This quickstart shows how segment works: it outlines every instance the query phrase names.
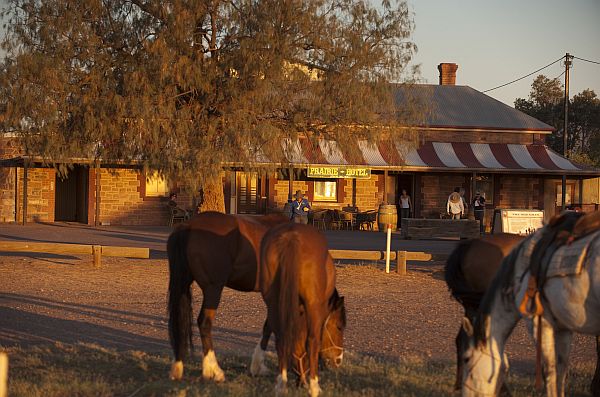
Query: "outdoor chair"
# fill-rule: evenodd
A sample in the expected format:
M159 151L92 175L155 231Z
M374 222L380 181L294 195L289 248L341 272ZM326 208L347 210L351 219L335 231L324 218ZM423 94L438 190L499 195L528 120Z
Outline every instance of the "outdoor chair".
M332 216L330 224L332 229L339 230L341 229L342 225L342 221L340 215L340 211L336 209L334 209L331 213Z
M370 210L365 212L357 214L357 220L358 228L361 230L372 230L374 229L374 225L376 221L377 212L374 210Z
M320 230L326 230L327 228L326 221L325 217L327 213L327 210L317 210L319 211L314 211L312 217L312 224Z
M345 229L350 230L352 230L354 226L354 214L350 212L342 211L340 213L339 211L340 221L340 226Z
M173 226L173 225L176 221L183 222L187 220L188 220L188 215L186 211L178 207L168 206L169 213L169 217L168 226Z

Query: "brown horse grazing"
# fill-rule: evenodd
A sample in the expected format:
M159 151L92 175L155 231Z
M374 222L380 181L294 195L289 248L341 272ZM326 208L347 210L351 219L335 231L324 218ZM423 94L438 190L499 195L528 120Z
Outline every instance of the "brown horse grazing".
M260 270L259 275L261 292L268 309L268 323L275 334L280 373L277 379L276 393L280 394L286 390L287 376L287 368L298 347L306 346L309 366L309 390L311 397L319 396L320 390L318 382L318 357L323 333L327 331L326 323L334 322L340 335L345 327L344 300L335 294L335 271L332 258L329 254L324 236L314 228L300 224L283 224L269 230L262 241ZM304 336L302 330L307 330ZM297 358L302 363L302 357ZM304 309L303 315L300 308Z
M192 328L191 285L195 280L203 292L202 307L197 321L200 332L204 355L202 372L205 379L224 380L224 374L217 362L213 347L211 331L223 289L225 286L240 291L258 291L259 262L260 244L264 235L271 226L290 221L286 218L276 214L262 217L249 217L230 215L214 212L206 212L198 215L172 232L168 239L167 248L170 269L168 306L169 318L169 335L175 358L170 375L171 379L180 379L183 375L183 360L192 345Z
M466 317L473 321L477 313L481 299L492 281L503 260L517 244L523 241L524 237L513 234L497 234L461 242L448 257L445 268L445 280L453 296L464 308ZM456 338L457 358L457 373L455 389L460 391L462 384L463 362L463 354L466 347L467 336L461 326ZM503 384L503 393L509 393Z
M336 288L329 301L329 305L331 312L325 324L323 331L320 355L326 367L331 368L337 368L342 365L343 355L343 333L340 329L339 324L346 325L346 317L343 298L339 296ZM289 365L298 374L298 380L297 385L307 385L306 376L309 365L305 341L307 337L307 328L305 325L306 320L304 319L305 311L304 305L300 304L300 323L305 324L299 329L298 339L294 349L293 360ZM261 339L254 351L250 370L252 375L266 374L268 371L264 364L264 359L270 336L273 332L267 319L263 327L263 334Z

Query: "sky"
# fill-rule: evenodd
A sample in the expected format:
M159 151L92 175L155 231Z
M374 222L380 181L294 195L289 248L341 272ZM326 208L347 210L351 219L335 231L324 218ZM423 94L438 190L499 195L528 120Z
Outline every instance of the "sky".
M416 27L412 39L418 48L413 64L420 64L422 82L438 85L438 64L442 62L458 63L456 84L469 86L480 91L490 89L526 75L564 56L567 52L580 58L600 62L600 0L407 0L410 9L413 13ZM513 107L516 98L528 98L532 82L537 75L543 74L550 78L558 77L565 71L561 61L514 84L485 93ZM570 72L570 97L588 88L594 90L600 97L600 65L575 59ZM0 9L6 5L6 0L0 0ZM376 4L381 0L369 0ZM564 75L559 78L564 84Z
M517 79L553 62L567 53L600 63L600 0L407 0L413 13L416 27L412 38L418 48L414 62L421 65L421 78L427 83L438 84L439 74L436 66L442 62L458 63L456 84L469 86L480 91L486 90ZM558 77L565 69L561 61L519 82L485 93L513 107L516 98L528 98L532 82L537 75L542 74L550 78ZM600 64L593 64L575 59L570 72L570 97L588 88L600 96ZM559 79L564 83L564 75Z

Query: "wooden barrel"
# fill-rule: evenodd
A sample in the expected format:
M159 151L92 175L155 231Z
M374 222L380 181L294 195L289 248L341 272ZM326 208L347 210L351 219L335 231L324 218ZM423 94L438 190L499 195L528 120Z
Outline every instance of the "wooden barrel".
M392 204L380 204L378 214L378 228L380 231L387 232L387 225L391 223L393 230L397 230L396 229L398 218L397 210L396 205Z

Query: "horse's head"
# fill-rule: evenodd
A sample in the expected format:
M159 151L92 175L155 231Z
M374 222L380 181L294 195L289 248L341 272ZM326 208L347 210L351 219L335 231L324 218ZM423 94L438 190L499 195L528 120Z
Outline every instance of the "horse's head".
M321 356L327 367L337 368L342 364L343 356L343 335L346 324L346 315L344 302L344 298L339 295L336 288L329 302L329 309L330 311L324 326L323 332Z
M468 337L468 342L463 355L464 364L462 392L463 397L472 397L494 396L498 395L499 390L501 383L501 375L503 375L503 368L507 368L507 362L502 363L505 358L499 350L497 343L490 336L490 318L486 317L479 331L474 331L474 326L466 316L463 320L463 330ZM481 320L480 316L476 321Z

